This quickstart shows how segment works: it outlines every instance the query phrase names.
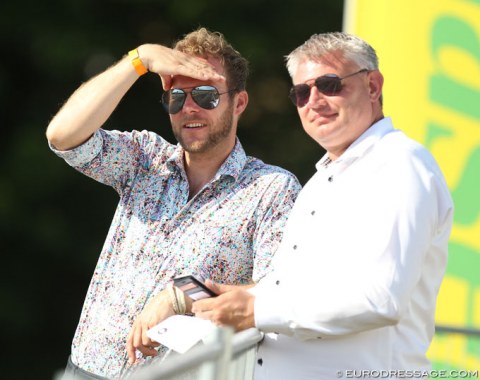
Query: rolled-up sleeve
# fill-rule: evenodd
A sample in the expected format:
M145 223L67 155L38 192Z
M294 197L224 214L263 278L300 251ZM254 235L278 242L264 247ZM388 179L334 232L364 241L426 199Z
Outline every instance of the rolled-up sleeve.
M88 140L81 145L73 149L64 151L58 150L50 143L49 144L50 149L58 156L64 159L70 166L75 167L79 167L84 165L90 162L97 156L101 153L103 144L103 136L98 129Z

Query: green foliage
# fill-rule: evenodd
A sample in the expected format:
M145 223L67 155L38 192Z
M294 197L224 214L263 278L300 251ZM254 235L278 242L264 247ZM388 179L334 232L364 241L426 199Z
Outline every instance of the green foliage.
M0 45L3 57L0 63L0 123L3 135L0 141L0 238L2 249L2 270L0 318L3 344L7 352L2 373L8 379L27 379L35 372L35 379L52 379L54 371L64 367L85 294L118 199L114 191L75 172L49 150L44 133L49 121L68 97L80 84L109 66L129 50L147 41L170 45L178 38L199 26L222 32L232 44L250 60L252 72L248 84L250 105L240 121L239 136L248 154L256 156L269 163L284 167L295 173L303 183L314 173L314 165L324 151L303 132L295 109L286 98L290 84L283 57L314 33L341 30L343 2L335 0L272 1L268 0L188 0L176 1L156 0L70 0L20 1L6 0L0 3ZM146 75L136 83L107 123L106 128L123 130L146 129L156 131L173 143L168 119L160 105L161 83L155 75Z

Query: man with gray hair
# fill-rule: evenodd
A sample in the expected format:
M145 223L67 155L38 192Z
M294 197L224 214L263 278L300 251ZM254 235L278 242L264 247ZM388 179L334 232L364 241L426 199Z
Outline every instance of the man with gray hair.
M255 379L330 379L342 377L403 377L407 374L426 374L430 367L426 354L434 333L434 318L437 294L446 268L448 242L452 223L453 205L446 182L432 155L422 146L394 128L391 119L383 115L381 98L383 82L374 48L358 37L344 33L315 34L287 57L287 66L294 85L290 92L305 132L328 151L316 165L317 171L301 191L287 223L282 242L274 261L274 270L253 287L230 287L208 282L208 286L221 296L193 303L192 311L198 316L240 330L255 326L268 334L259 346Z

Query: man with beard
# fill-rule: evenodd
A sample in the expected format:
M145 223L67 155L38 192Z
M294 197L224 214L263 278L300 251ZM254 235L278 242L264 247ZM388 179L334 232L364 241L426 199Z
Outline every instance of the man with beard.
M73 342L66 372L85 379L119 378L127 372L132 362L143 363L147 356L155 355L154 343L146 337L145 332L152 322L186 310L175 303L175 289L167 287L175 276L193 274L223 283L238 284L256 282L268 272L270 260L278 246L286 219L300 188L298 181L291 173L246 155L236 135L238 121L248 102L246 87L248 63L221 35L201 28L183 37L172 49L160 45L145 44L132 51L116 64L84 84L75 92L52 120L46 132L51 149L77 170L115 189L120 194L120 201L91 282ZM130 132L108 131L101 128L125 94L140 76L147 72L159 74L165 91L161 102L170 116L174 134L179 143L175 147L153 132L134 130Z

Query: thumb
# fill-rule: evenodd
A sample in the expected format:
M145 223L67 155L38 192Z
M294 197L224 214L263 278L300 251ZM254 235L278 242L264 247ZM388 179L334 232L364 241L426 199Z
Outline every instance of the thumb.
M166 91L170 90L172 81L172 79L171 75L160 75L161 80L162 82L162 86L164 90L165 91Z
M209 279L205 280L205 285L211 290L218 295L234 290L236 286L232 285L228 285L216 283Z

